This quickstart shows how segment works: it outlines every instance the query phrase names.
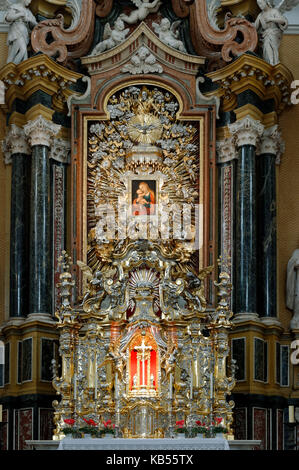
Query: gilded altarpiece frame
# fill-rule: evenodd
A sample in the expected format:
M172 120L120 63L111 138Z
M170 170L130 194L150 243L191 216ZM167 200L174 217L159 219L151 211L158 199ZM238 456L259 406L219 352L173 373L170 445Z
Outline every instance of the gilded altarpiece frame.
M73 106L72 117L72 163L71 167L72 193L72 256L74 263L79 260L86 264L89 263L87 251L89 226L88 211L89 176L88 171L88 130L91 123L109 123L111 119L107 108L109 101L116 93L124 90L129 87L155 87L173 95L177 101L178 107L176 114L176 120L180 123L193 125L198 131L198 165L197 169L199 176L198 218L200 231L197 235L200 245L200 251L197 268L199 270L206 266L216 265L216 225L215 206L216 202L215 141L215 107L210 105L193 106L188 103L186 97L181 94L163 78L145 78L132 78L128 80L121 79L117 85L112 86L107 82L100 90L91 91L91 95L96 99L95 106L89 106L82 104ZM131 174L126 178L130 183L136 179L157 181L157 191L160 183L155 174L144 174L140 176ZM206 294L208 305L213 306L214 302L212 283L214 279L213 272L206 287ZM77 295L81 295L84 288L84 281L82 274L75 266L76 275L79 280ZM132 198L132 186L127 188L128 192L128 199ZM190 100L190 90L186 94Z

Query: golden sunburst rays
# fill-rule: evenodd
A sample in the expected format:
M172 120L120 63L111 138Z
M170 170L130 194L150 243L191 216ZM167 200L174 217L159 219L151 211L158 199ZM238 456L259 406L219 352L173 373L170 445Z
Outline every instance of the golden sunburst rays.
M137 143L144 144L152 144L160 139L163 131L163 126L159 118L151 114L138 114L133 116L128 123L128 134L132 141Z
M89 122L87 172L88 176L87 213L88 220L89 246L90 250L88 255L91 263L96 266L102 258L99 254L104 250L103 257L107 259L111 253L111 249L97 242L95 231L98 219L98 208L101 205L109 204L115 208L115 223L118 224L118 208L119 200L129 204L126 184L128 172L132 172L138 175L138 171L142 170L152 174L158 171L166 177L160 193L161 197L167 205L188 203L193 206L198 203L199 193L199 128L197 123L178 121L176 117L178 106L176 98L170 93L157 87L143 86L132 86L120 91L111 97L108 104L108 110L110 114L110 121L93 121ZM156 166L149 163L148 168L130 164L126 157L135 144L153 145L159 147L163 156L163 160L156 162ZM184 251L178 242L173 243L169 241L168 245L170 250L176 250L182 252L182 263L187 262L188 254L184 255ZM113 245L117 246L119 240L115 240Z

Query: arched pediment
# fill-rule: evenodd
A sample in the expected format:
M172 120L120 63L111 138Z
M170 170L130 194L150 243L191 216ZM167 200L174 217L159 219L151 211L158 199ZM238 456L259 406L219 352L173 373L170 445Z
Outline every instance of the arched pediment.
M153 31L143 22L142 22L124 42L117 46L109 50L96 55L92 55L82 58L82 64L87 66L90 75L94 75L98 73L110 72L115 69L123 69L131 60L141 47L145 47L155 57L158 68L161 72L157 71L152 73L161 73L170 69L177 73L180 72L188 75L192 75L196 76L199 66L205 63L205 57L191 55L177 50L163 43ZM131 73L125 71L122 73Z

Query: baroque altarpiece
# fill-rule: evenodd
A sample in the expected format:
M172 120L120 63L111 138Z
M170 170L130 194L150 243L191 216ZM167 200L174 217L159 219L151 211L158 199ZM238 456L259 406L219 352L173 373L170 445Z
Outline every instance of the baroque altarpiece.
M282 149L277 117L290 101L291 73L280 63L273 64L263 59L254 20L260 10L255 2L206 2L202 0L141 1L85 0L41 2L37 0L30 6L37 19L28 47L29 57L17 64L10 61L0 72L0 78L6 86L6 103L2 106L8 124L3 149L7 163L12 165L10 289L10 319L1 329L7 352L3 399L5 419L12 424L6 434L8 447L24 448L26 438L45 438L40 422L54 403L54 439L62 437L66 419L104 421L111 419L121 437L171 437L177 420L183 420L190 429L200 418L208 423L220 416L231 437L262 440L263 448L281 448L281 437L274 438L269 430L282 427L285 398L272 372L267 370L267 355L280 341L283 330L277 317L276 298L275 171ZM20 369L16 378L9 368L10 350L18 353ZM49 364L53 354L54 396L49 375L43 368L45 358ZM23 425L27 430L20 439L12 430ZM36 359L38 347L41 352L41 367ZM29 206L30 218L23 217Z

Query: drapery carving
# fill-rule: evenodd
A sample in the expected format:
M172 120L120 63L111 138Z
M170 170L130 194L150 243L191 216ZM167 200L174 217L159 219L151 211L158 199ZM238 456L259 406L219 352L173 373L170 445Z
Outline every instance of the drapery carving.
M193 45L198 55L202 55L211 58L218 58L222 57L224 61L229 62L232 60L231 54L234 56L238 56L243 53L249 51L254 51L257 45L258 39L256 30L253 24L243 18L232 18L227 13L226 18L225 27L222 31L214 29L207 20L208 16L206 4L206 0L172 0L172 6L177 16L181 17L186 17L186 9L189 9L190 31ZM240 42L236 42L237 37ZM221 51L218 50L221 46Z
M96 15L102 18L106 17L110 12L112 8L113 4L113 0L96 0L97 4L96 9Z
M64 17L60 14L54 19L46 20L42 21L36 26L32 32L31 38L32 46L35 52L42 52L51 57L58 55L56 60L64 65L68 60L77 58L87 54L91 45L93 39L95 18L95 11L96 5L93 0L82 0L82 6L80 18L76 27L68 29L64 29Z

